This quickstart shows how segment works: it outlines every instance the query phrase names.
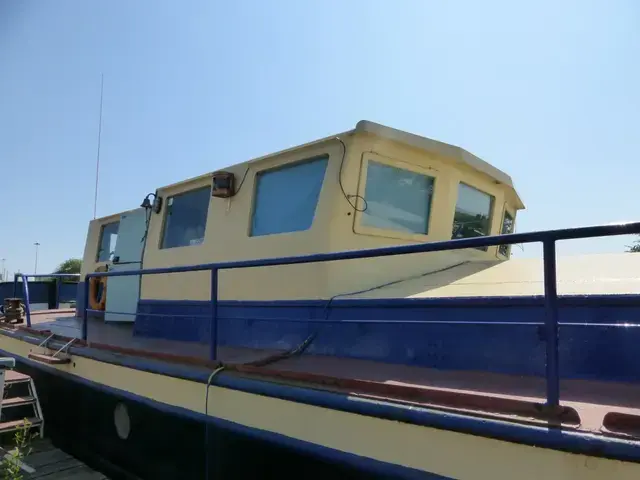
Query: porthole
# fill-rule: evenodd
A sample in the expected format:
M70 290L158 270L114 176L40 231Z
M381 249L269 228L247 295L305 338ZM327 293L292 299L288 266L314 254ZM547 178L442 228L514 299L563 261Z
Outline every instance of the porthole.
M121 440L125 440L129 437L131 429L131 425L130 418L127 407L124 403L118 403L114 410L114 425L118 436Z

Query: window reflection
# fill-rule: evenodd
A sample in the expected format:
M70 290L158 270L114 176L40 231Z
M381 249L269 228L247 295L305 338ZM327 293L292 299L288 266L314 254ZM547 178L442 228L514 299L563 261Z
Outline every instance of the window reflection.
M362 220L363 225L379 228L421 234L427 234L431 201L433 190L434 178L404 169L394 167L373 161L368 161L367 176L365 191L366 209L363 213Z
M258 236L303 231L310 229L312 225L319 199L328 163L328 156L323 156L318 158L279 168L258 173L256 183L256 190L252 223L251 236Z
M119 222L111 222L113 223L106 224L102 226L101 231L99 244L99 248L96 259L97 262L106 262L112 260L114 254L118 236Z
M485 193L466 184L460 183L458 189L458 195L455 212L452 233L452 239L470 238L489 235L491 226L491 214L494 198L490 195ZM481 250L488 250L484 246Z
M501 231L501 234L510 234L514 232L514 218L509 212L505 210ZM499 245L499 253L505 256L509 256L510 245Z
M197 245L202 244L204 240L208 210L211 194L211 185L177 195L168 198L167 203L165 223L161 248L170 248Z

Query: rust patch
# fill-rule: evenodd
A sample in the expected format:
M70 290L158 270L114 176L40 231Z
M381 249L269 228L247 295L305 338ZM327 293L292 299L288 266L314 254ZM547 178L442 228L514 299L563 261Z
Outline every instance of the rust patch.
M285 381L302 383L314 386L322 386L348 392L353 394L414 403L426 406L440 407L484 415L489 414L516 417L520 420L532 420L545 423L551 426L580 426L581 420L576 408L564 406L555 411L547 410L544 404L520 399L506 398L476 391L464 391L440 388L398 385L359 379L338 378L334 376L264 367L282 357L282 353L276 353L263 359L245 364L225 364L227 371L234 371L267 379L281 379ZM202 358L161 352L155 352L93 342L87 342L77 339L73 346L83 346L130 356L153 359L166 362L195 366L213 369L221 365L221 362L213 362ZM36 329L24 326L18 326L14 328L44 337L51 335L50 331ZM72 338L60 335L54 335L54 339L67 343Z
M184 356L161 352L156 352L118 346L96 342L88 342L81 339L76 339L73 346L89 347L121 354L154 359L175 363L213 368L219 366L220 362L213 362L198 357ZM39 336L46 337L53 333L49 330L41 330L19 325L17 328ZM53 339L66 343L73 338L56 334L53 334Z
M640 415L617 412L609 412L604 416L603 423L603 427L609 431L614 433L628 435L636 437L640 437Z
M499 397L488 394L454 391L443 389L427 387L415 387L389 384L364 380L340 378L304 372L286 371L246 365L236 365L229 368L239 372L291 380L353 391L355 393L372 394L383 398L403 400L425 405L439 406L456 409L505 415L514 415L546 422L552 425L563 425L578 426L581 422L579 414L574 408L563 406L558 411L549 411L544 404L522 400Z

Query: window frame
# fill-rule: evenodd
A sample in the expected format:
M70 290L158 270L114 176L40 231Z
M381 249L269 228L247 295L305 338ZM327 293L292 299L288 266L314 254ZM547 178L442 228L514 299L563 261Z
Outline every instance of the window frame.
M287 161L256 170L253 177L253 183L251 205L250 211L248 216L247 233L247 237L252 239L263 238L268 238L285 235L301 234L312 231L316 223L318 208L321 203L331 165L331 154L327 152L320 153L302 157L293 161ZM256 212L258 187L261 175L291 168L318 160L326 160L326 165L317 202L315 208L313 217L310 225L308 229L257 235L253 235L253 231L254 217Z
M204 245L206 240L207 228L212 196L211 195L212 183L207 183L209 184L199 186L186 190L171 194L166 193L163 195L165 199L163 203L163 221L158 243L158 250L173 250L179 248L189 248L200 247ZM169 247L164 246L165 235L168 223L169 204L169 200L173 198L189 194L203 189L209 189L206 223L205 224L203 242L196 245L185 245Z
M95 263L104 263L112 261L111 257L106 260L100 260L100 254L105 228L109 226L114 224L118 224L118 236L119 230L120 219L116 220L110 221L100 225L100 230L97 244L96 249L95 259ZM109 258L111 255L109 253Z
M360 198L353 198L359 208L355 211L353 229L354 233L359 234L385 238L397 239L421 242L429 241L433 236L433 227L432 223L434 218L433 211L435 203L435 199L438 192L439 176L439 171L428 162L424 165L419 165L396 159L371 152L367 152L362 155L357 193ZM394 168L405 170L414 173L426 176L433 179L433 187L430 199L429 214L427 221L427 234L413 233L390 229L371 226L364 223L364 212L361 211L363 202L365 196L369 163L371 161Z
M502 213L500 226L499 235L505 235L502 232L504 224L504 219L507 214L511 216L513 223L513 230L511 233L515 233L515 226L516 216L513 210L509 208L505 202ZM511 249L513 245L506 245L507 249L507 253L503 255L500 251L500 246L497 246L496 256L508 259L511 257Z
M460 185L464 185L479 192L489 196L491 200L490 205L488 222L489 230L484 236L491 236L492 234L493 223L495 218L495 211L497 203L495 195L490 193L483 189L479 188L468 182L462 181L458 181L455 188L456 193L453 211L453 215L451 229L452 230L457 208L459 196L459 189ZM477 247L474 249L482 251L488 252L488 247ZM478 237L461 237L464 238L480 238ZM453 231L451 231L451 239L453 239Z

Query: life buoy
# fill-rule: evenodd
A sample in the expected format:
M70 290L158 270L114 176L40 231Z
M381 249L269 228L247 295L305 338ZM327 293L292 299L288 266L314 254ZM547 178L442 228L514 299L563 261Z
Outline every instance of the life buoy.
M93 277L89 279L89 301L91 309L94 310L104 311L105 310L107 294L107 277ZM100 285L102 285L102 291L100 295L98 295Z

